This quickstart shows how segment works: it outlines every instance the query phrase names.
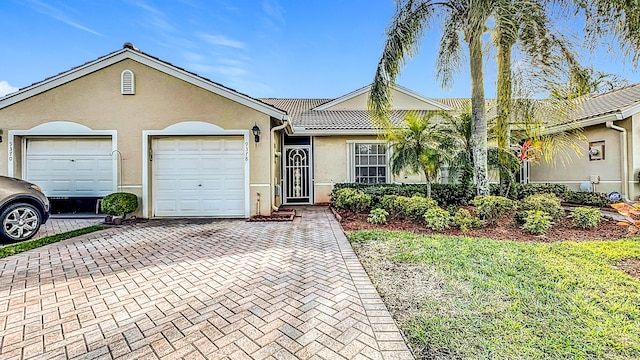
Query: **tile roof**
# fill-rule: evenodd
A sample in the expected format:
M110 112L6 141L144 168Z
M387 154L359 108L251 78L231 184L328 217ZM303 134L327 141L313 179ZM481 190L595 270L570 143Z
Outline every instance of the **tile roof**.
M573 118L576 120L584 120L605 115L622 112L636 105L640 105L640 84L635 84L606 93L588 96L582 99L575 112Z
M261 101L271 104L285 111L290 115L294 127L303 128L307 131L314 131L369 130L374 131L375 129L367 111L363 110L314 110L315 108L335 99L296 99L262 98ZM397 110L392 112L390 121L399 127L409 110ZM418 111L423 114L429 111Z
M280 109L284 110L290 115L294 127L303 128L307 131L349 131L353 130L366 131L375 131L375 127L366 110L316 110L316 108L322 105L335 100L323 98L319 99L277 98L261 98L260 101L270 104ZM432 100L453 108L456 111L465 111L470 107L471 101L467 98L437 98ZM394 125L402 126L404 117L411 110L394 110L391 115L391 120ZM496 101L488 100L487 103L488 109L490 115L496 111L491 108ZM423 110L417 113L425 114L430 111Z
M333 100L334 99L315 99L293 98L262 98L258 100L276 107L287 112L291 117L293 117Z

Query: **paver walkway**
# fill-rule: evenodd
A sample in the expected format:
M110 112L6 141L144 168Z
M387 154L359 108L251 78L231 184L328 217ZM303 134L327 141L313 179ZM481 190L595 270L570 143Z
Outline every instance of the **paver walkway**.
M34 238L39 238L79 229L95 225L102 224L104 221L104 217L98 218L54 218L49 219L40 229Z
M88 234L0 260L0 359L125 359L129 358L290 359L412 359L395 324L357 259L335 219L325 207L305 207L293 223L258 223L239 220L185 220L155 221Z

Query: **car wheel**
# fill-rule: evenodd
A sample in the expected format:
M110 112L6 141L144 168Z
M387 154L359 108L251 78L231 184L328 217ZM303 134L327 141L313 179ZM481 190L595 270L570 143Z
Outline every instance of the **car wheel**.
M20 241L27 240L33 237L38 231L42 222L40 212L32 205L25 203L17 203L11 205L4 209L0 215L0 221L2 225L0 229L0 236L8 240L15 241Z

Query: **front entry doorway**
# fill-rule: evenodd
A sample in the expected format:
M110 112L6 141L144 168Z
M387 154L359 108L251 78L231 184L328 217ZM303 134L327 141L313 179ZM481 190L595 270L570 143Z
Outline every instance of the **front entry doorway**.
M293 137L285 136L284 143L283 166L283 181L284 185L283 198L283 203L288 205L299 204L312 204L312 149L310 137Z

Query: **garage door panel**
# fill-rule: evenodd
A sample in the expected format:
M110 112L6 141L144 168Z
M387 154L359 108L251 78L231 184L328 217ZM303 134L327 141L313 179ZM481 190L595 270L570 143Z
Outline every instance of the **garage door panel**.
M154 159L153 170L153 192L154 216L245 216L245 196L244 141L242 137L184 137L154 139L153 144Z
M177 210L176 201L174 200L157 200L155 203L157 213L158 212L176 212Z
M97 181L89 180L76 180L75 183L76 191L79 192L89 192L99 187Z
M51 187L51 191L53 191L59 194L62 193L66 192L69 187L71 187L71 181L69 180L51 180L50 183Z
M64 138L44 138L42 139L27 139L25 162L25 179L38 184L47 196L54 197L97 197L104 196L114 191L113 166L113 160L111 154L112 144L111 139L103 138L78 138L74 139Z

